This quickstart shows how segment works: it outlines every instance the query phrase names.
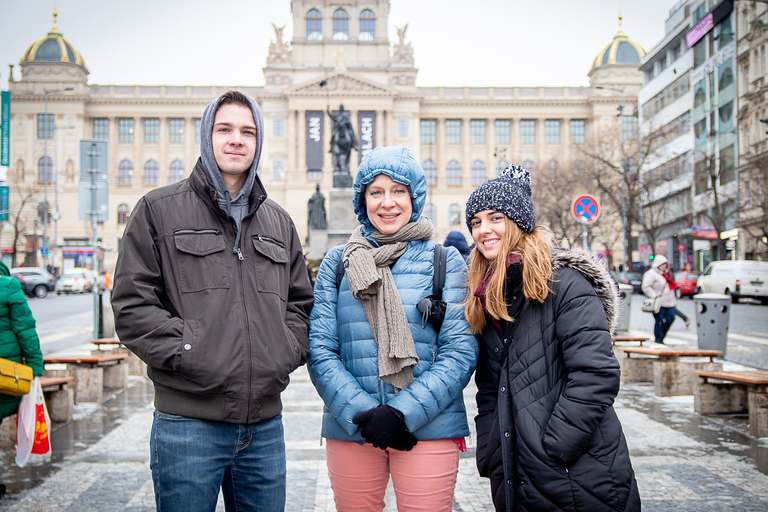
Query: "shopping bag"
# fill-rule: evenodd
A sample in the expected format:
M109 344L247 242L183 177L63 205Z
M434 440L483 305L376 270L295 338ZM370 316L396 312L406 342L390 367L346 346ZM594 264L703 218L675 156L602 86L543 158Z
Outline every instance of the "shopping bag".
M661 296L654 297L645 297L642 304L641 309L643 312L658 313L660 310Z
M49 461L51 457L50 430L50 420L39 379L35 377L30 392L22 398L18 413L18 418L16 452L16 464L20 467L24 467L27 463L38 464Z

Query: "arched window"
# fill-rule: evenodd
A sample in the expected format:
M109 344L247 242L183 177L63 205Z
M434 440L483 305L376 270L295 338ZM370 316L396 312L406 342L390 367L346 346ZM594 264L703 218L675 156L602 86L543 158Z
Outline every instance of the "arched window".
M143 181L144 185L151 186L155 186L158 184L159 166L155 160L149 160L145 163L144 170L144 176Z
M522 167L527 170L532 174L536 170L536 166L534 162L531 160L527 160L523 162Z
M724 68L726 69L720 71L719 90L723 90L734 82L734 75L732 69L729 67Z
M471 183L473 187L477 187L486 181L486 168L484 162L477 160L472 164L471 171Z
M428 160L421 164L426 176L426 181L428 186L432 186L436 185L436 167L433 161Z
M306 20L306 36L307 40L322 40L322 14L316 9L312 9L307 13Z
M38 164L37 182L41 184L48 182L48 184L52 183L52 161L50 157L45 156L40 158Z
M501 172L502 171L508 166L509 166L509 163L503 160L501 160L497 163L496 168L496 172L497 178Z
M547 171L550 172L557 173L559 170L559 165L557 161L553 160L552 160L547 163Z
M457 161L453 160L448 163L446 170L446 181L447 185L461 185L461 165Z
M375 38L375 15L370 9L366 9L361 12L360 17L360 30L359 39L362 41L373 41Z
M130 215L130 207L126 204L120 204L117 209L117 221L118 225L126 224Z
M118 172L118 185L126 186L130 186L132 184L133 166L132 161L125 159L119 163Z
M586 167L583 161L579 160L576 160L571 163L570 168L571 172L577 175L583 173L586 169Z
M694 98L694 108L695 108L701 105L705 102L706 95L703 87L701 87L696 90Z
M434 205L432 204L426 204L424 208L424 213L423 215L427 217L432 221L433 225L437 225L436 220L437 220L436 215L436 209Z
M348 31L349 21L347 12L343 9L339 8L334 12L332 21L333 23L333 40L348 40Z
M449 208L449 224L453 226L461 224L461 206L458 204L452 204Z
M183 163L179 160L174 160L170 165L170 183L175 183L182 180L184 177L184 167Z

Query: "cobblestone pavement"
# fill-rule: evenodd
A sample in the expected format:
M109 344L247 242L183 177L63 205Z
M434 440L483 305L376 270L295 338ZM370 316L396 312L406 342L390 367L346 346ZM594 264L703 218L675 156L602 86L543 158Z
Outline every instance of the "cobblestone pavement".
M623 387L616 404L628 441L644 507L648 511L768 511L768 438L758 440L748 435L745 418L703 418L694 414L692 397L659 398L654 396L651 384L630 384ZM0 502L1 511L154 511L154 500L148 456L149 433L152 419L151 388L143 378L131 377L131 391L145 389L142 401L133 404L124 417L113 421L117 426L104 435L92 436L93 442L61 441L64 429L53 433L54 446L81 445L71 447L33 489ZM320 436L322 405L303 367L292 374L292 382L283 396L288 466L288 491L286 511L334 511L334 506ZM468 441L468 451L461 457L453 511L492 511L488 481L477 476L474 461L474 434ZM471 384L464 392L470 418L474 416L474 388ZM391 487L386 496L387 511L397 510ZM93 409L83 412L78 404L78 414L87 416L79 421L87 423L89 414L96 416ZM218 510L225 510L220 500Z

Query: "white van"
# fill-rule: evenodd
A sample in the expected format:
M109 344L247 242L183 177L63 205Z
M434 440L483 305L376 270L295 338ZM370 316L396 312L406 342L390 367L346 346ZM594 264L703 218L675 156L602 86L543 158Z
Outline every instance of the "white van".
M768 262L740 260L724 260L710 263L703 273L699 277L697 285L697 293L720 293L732 296L732 302L736 302L741 298L752 298L760 300L762 304L768 304Z

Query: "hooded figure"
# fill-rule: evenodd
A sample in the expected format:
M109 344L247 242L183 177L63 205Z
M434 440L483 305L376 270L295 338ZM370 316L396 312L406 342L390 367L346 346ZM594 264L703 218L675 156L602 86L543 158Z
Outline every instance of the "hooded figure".
M401 147L380 147L369 152L360 164L354 183L353 206L361 225L354 231L347 244L330 250L321 264L315 284L315 305L311 313L309 373L325 405L321 435L327 439L327 460L338 511L382 508L387 480L391 472L399 505L405 492L426 510L451 510L460 443L469 432L462 395L476 364L477 342L470 333L460 305L465 298L465 263L456 249L447 249L446 280L442 298L447 302L446 317L438 333L417 309L417 304L432 293L434 247L432 222L422 215L426 199L426 176L410 151ZM446 458L421 465L420 453L430 447L440 447ZM427 468L416 477L404 477L396 460ZM345 276L337 289L336 270L340 259L344 260ZM391 457L392 464L380 464L380 457ZM382 485L366 486L360 482L377 481Z
M443 245L446 247L455 247L459 252L467 263L468 261L470 251L469 247L463 234L458 231L453 231L449 232Z

